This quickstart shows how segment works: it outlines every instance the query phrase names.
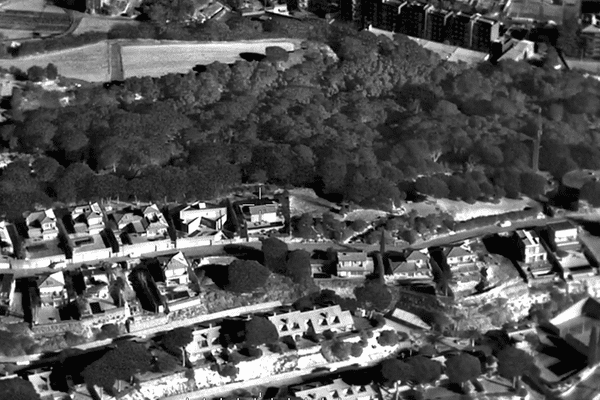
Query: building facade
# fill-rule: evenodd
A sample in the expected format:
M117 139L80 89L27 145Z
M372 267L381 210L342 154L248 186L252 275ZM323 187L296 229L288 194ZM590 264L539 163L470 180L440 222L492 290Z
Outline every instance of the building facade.
M421 38L424 38L427 22L428 12L433 6L421 3L409 3L402 7L400 11L399 21L396 28L396 32L402 33L409 36Z
M474 50L488 53L491 51L492 43L500 38L500 23L496 20L476 15L473 19L472 35L471 48Z
M465 48L471 48L472 43L473 19L473 15L467 13L459 12L454 15L451 22L449 40L451 44L457 46Z
M426 20L426 25L424 38L433 41L443 43L446 39L448 29L453 13L452 11L436 8L432 8L428 10L428 14Z

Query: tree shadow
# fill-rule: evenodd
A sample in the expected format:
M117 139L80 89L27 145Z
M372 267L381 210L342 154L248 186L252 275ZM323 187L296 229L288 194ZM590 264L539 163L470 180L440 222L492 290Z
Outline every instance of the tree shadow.
M224 246L224 250L228 255L233 256L239 259L248 261L249 260L256 261L264 265L264 256L262 251L252 247L241 245L235 244L232 244Z

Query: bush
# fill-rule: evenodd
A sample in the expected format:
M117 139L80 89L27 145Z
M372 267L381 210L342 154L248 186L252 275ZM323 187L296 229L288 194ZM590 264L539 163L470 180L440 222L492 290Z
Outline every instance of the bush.
M249 293L265 285L270 274L270 272L267 268L255 261L236 260L227 266L227 282L224 288L225 290L237 293Z
M363 346L359 343L354 343L351 345L350 352L351 356L356 358L361 356L363 352Z
M399 338L396 332L391 330L386 330L381 332L377 339L377 342L382 346L393 346L398 344L399 342Z
M228 363L218 368L218 372L221 376L226 377L230 377L234 378L238 375L239 370L236 366Z
M281 344L277 342L273 343L269 343L266 345L268 350L273 353L280 354L281 354L285 351L284 350Z
M341 361L349 359L351 353L351 349L352 345L339 340L335 340L331 345L331 352L334 357ZM362 352L362 347L361 350Z
M335 338L336 335L337 334L329 329L322 333L325 339L327 340L331 340Z

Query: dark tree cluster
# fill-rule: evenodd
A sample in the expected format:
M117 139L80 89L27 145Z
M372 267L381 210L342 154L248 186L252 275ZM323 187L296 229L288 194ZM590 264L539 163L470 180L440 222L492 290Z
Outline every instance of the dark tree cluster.
M163 20L162 37L194 38L195 29L211 37L263 30L283 36L311 38L330 45L338 59L329 56L316 42L306 42L302 62L285 69L277 68L285 57L274 49L261 61L238 61L231 65L214 63L187 74L171 74L158 78L131 78L116 86L75 88L70 106L19 112L19 99L13 100L15 120L1 127L1 142L5 149L37 155L33 166L18 164L3 170L0 179L0 209L13 217L32 205L109 198L174 201L212 197L242 183L258 181L280 185L312 186L323 196L386 209L417 193L472 201L543 194L543 180L532 171L531 154L537 127L536 106L541 106L543 128L540 169L559 177L575 168L600 169L600 150L594 145L599 138L587 129L600 112L600 83L572 71L543 70L524 63L509 62L469 68L445 62L400 34L395 40L365 32L353 32L333 24L276 19L256 27L254 21L237 19L207 22L203 28L167 23L187 11L187 1L165 9L163 0L146 1L147 15L156 22ZM323 219L323 231L336 238L352 228ZM308 217L301 217L297 229L310 236ZM600 191L596 185L585 190L591 196Z
M262 249L264 257L265 266L272 272L287 276L291 278L293 282L304 285L309 285L313 283L312 278L312 273L310 259L310 255L307 251L299 250L289 251L288 247L286 243L274 237L270 237L262 241Z

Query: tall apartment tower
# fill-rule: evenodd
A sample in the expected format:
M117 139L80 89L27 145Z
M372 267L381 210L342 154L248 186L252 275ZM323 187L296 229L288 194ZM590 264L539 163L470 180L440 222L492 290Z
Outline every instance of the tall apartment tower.
M433 41L443 43L446 39L447 32L453 12L448 10L436 8L432 8L428 10L426 21L425 33L424 38Z
M472 44L471 48L474 50L488 53L490 52L492 43L500 38L500 23L496 20L480 16L477 15L473 20L472 37Z
M340 18L345 21L353 22L359 24L362 20L362 0L340 0Z
M425 36L426 27L427 23L428 11L434 7L428 4L413 2L415 3L410 3L401 8L400 12L399 21L396 32L402 33L409 36L421 38Z
M373 26L376 28L392 32L394 32L396 26L399 20L399 16L401 8L407 3L397 0L385 0L381 3L379 12L374 22Z
M454 15L451 22L450 35L449 39L451 44L457 46L465 48L471 48L472 40L473 20L474 16L471 14L462 12L458 12L458 13Z

